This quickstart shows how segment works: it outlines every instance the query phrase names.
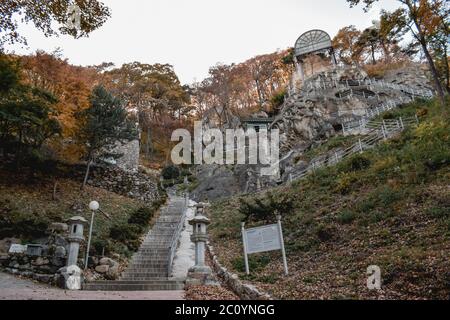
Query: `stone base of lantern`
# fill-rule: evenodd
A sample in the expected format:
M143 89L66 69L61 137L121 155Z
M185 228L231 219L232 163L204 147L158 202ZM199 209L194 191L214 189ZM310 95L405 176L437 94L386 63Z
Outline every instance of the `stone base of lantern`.
M83 278L82 271L79 267L75 265L71 265L71 266L64 267L59 270L58 269L59 277L57 283L58 281L58 286L61 288L69 290L81 290L82 288Z
M194 286L198 285L209 286L218 286L219 284L214 278L212 275L212 271L210 267L206 266L195 266L189 269L186 281L186 285L188 286L192 285Z

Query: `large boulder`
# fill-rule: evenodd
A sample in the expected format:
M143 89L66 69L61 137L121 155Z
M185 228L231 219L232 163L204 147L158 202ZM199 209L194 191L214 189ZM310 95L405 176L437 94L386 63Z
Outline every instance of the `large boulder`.
M103 274L107 273L110 267L109 265L98 265L95 269L96 272Z

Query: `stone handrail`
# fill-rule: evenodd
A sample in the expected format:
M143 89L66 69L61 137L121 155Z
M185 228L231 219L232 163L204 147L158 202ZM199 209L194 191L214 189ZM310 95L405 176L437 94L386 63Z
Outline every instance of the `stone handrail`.
M174 257L178 246L178 242L185 223L186 216L187 214L188 204L187 199L184 203L183 208L183 213L178 223L174 234L173 235L170 243L168 261L168 277L170 277L172 272L173 262Z

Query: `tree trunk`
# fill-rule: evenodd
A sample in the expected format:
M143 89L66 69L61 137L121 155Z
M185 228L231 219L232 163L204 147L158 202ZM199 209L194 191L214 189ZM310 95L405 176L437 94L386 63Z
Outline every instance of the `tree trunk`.
M258 96L259 104L260 108L258 109L262 110L263 104L262 90L261 90L259 81L258 79L254 79L255 81Z
M21 165L22 158L23 148L22 140L23 134L22 130L20 130L19 135L19 139L16 152L16 169L17 171L20 169Z
M84 190L85 186L86 186L90 170L91 164L92 166L93 161L92 159L88 159L90 160L88 161L86 170L85 175L82 186L81 185L81 190Z
M430 53L427 46L427 42L424 34L420 24L417 19L417 16L414 15L415 9L411 1L407 1L406 3L409 9L411 17L417 29L418 33L416 36L417 39L421 45L425 56L428 62L430 69L438 95L441 104L443 107L445 103L444 92L438 74L436 66Z
M374 47L375 46L371 45L371 50L372 60L372 64L374 65L376 64L375 51Z
M446 76L445 74L446 82L446 89L448 94L450 94L450 69L447 50L446 44L443 44L444 48L444 57L445 61L444 61Z
M442 106L444 106L445 102L444 93L439 77L437 70L432 57L427 48L425 40L423 38L423 42L421 41L422 48L424 52L426 58L429 64L432 74L436 89L438 93L438 96Z
M387 46L385 42L384 41L381 43L384 55L385 60L388 65L391 61L391 58L390 53Z
M58 183L59 182L55 181L53 190L52 199L53 201L57 200L57 193Z

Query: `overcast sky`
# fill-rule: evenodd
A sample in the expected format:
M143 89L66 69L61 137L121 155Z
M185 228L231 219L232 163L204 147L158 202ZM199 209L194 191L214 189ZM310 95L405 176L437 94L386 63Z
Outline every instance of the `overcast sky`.
M51 51L58 47L62 48L64 57L68 58L70 63L78 65L91 65L110 62L120 65L127 62L138 61L145 63L169 63L173 65L182 83L191 83L195 80L201 80L207 76L209 67L219 62L226 63L241 62L259 54L269 53L292 46L302 33L311 29L323 29L333 37L341 27L352 24L360 28L368 27L381 9L379 5L369 13L364 13L361 7L350 9L345 0L109 0L102 1L111 8L112 16L105 25L91 34L89 38L75 39L65 36L54 38L46 38L31 25L21 26L20 30L28 39L29 48L22 48L18 45L7 48L21 54L28 53L40 49ZM396 0L382 0L383 8L390 10L396 7Z

